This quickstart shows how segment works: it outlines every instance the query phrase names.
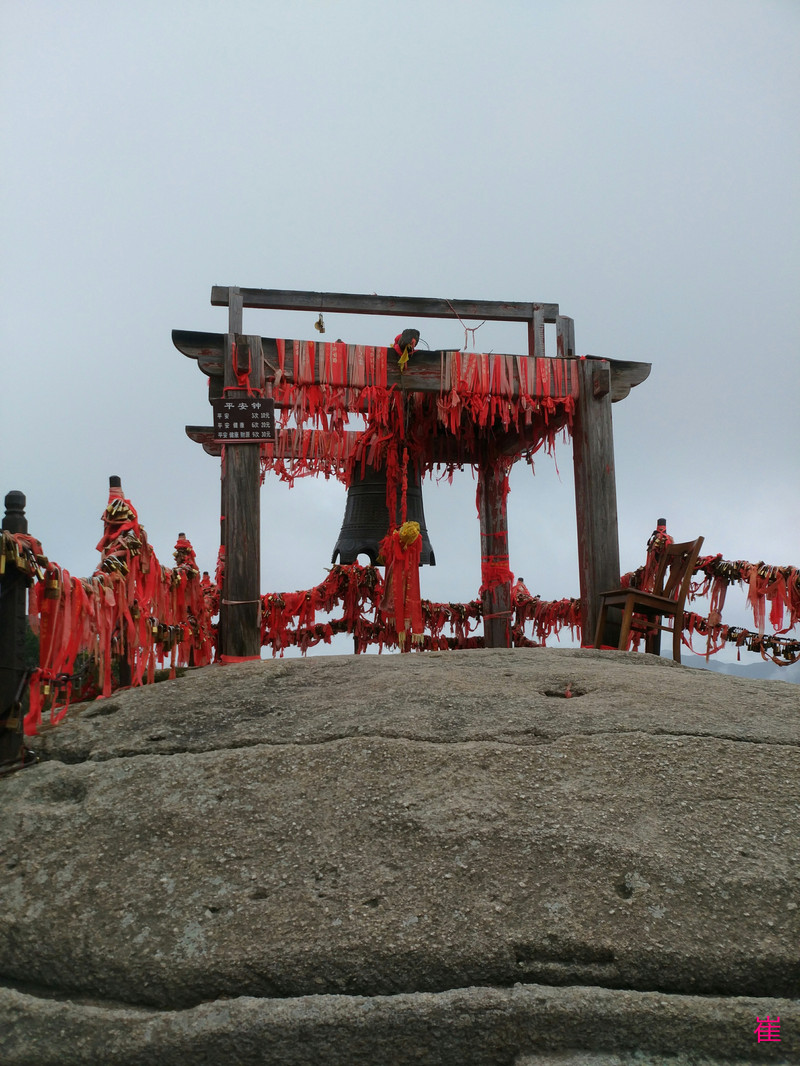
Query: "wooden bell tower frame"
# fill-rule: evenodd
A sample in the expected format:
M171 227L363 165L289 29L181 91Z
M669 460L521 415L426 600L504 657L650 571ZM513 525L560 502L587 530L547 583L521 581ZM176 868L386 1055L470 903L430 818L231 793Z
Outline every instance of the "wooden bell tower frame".
M601 592L619 586L620 573L611 403L621 400L650 374L650 364L575 355L573 320L560 314L558 304L484 301L465 301L213 286L211 305L228 307L227 335L173 330L173 344L209 375L209 397L245 397L244 374L251 389L263 390L275 340L243 334L243 308L396 316L407 326L421 317L522 322L527 324L529 357L565 361L575 403L572 431L580 591L584 640L594 632ZM187 434L213 455L222 455L221 545L225 550L225 574L220 606L219 651L223 659L247 659L260 657L260 443L240 443L222 448L210 427L186 426ZM481 557L508 555L508 530L502 471L480 446L470 458L477 466ZM402 377L396 366L389 367L388 381L409 391L438 393L441 389L440 352L416 350ZM483 594L485 647L510 646L511 586L506 582ZM556 324L556 352L548 357L545 352L545 324ZM505 444L508 456L521 455L530 443L521 435ZM552 381L566 380L553 374ZM558 400L551 387L548 395Z

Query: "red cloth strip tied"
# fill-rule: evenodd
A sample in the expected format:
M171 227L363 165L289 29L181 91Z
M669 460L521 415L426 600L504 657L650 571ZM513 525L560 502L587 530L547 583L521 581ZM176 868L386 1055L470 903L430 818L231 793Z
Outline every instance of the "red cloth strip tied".
M410 645L421 646L424 638L424 627L420 594L419 571L422 542L419 524L415 522L405 522L400 528L393 531L381 542L380 551L386 563L386 590L381 609L387 616L387 620L393 629L401 651L410 651Z
M348 345L316 345L305 341L293 341L293 379L286 380L286 341L277 338L278 368L272 386L282 428L288 426L293 418L298 432L320 426L341 435L352 411L365 415L369 428L399 436L407 403L413 403L414 416L409 449L419 470L426 470L434 463L433 446L443 426L452 436L453 460L471 464L474 442L498 430L525 427L533 439L527 449L531 454L543 445L552 452L557 434L571 430L575 404L573 375L569 366L549 367L550 360L530 360L520 365L520 393L514 397L514 359L487 354L442 352L440 394L406 393L387 385L388 349ZM276 449L264 452L265 466L290 479L308 473L335 474L327 455L305 457L305 466ZM532 400L530 389L537 385L545 394ZM315 376L315 362L319 362L319 381Z
M333 566L323 582L310 590L279 594L268 594L262 598L261 642L263 646L271 646L273 654L283 655L284 648L294 645L304 649L321 640L329 641L335 631L352 633L360 651L365 651L368 644L382 641L379 626L365 617L367 610L375 611L383 595L384 589L379 570L355 563L347 566L343 565ZM342 617L323 624L315 623L315 612L331 612L338 603L343 604L344 612Z
M514 575L509 567L509 555L489 555L481 557L481 571L482 583L479 591L481 595L494 589L501 585L507 584L510 586L514 584Z
M58 722L68 708L79 682L81 700L99 691L106 697L120 684L111 668L115 660L128 666L132 686L154 681L156 664L163 665L167 655L172 674L178 665L204 666L210 662L214 644L214 628L211 623L214 590L201 582L190 542L181 536L176 547L176 557L184 560L172 570L160 566L133 507L118 487L112 487L104 517L106 528L100 544L103 559L91 579L77 580L55 564L48 564L28 597L31 627L40 636L40 662L30 687L30 709L24 724L27 736L36 732L48 707L52 724Z

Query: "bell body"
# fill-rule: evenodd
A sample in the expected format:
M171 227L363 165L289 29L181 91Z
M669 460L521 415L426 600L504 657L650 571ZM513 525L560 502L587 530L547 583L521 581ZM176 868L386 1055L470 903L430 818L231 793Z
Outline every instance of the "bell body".
M367 466L362 477L358 466L354 472L353 480L348 489L344 519L331 561L347 565L356 561L359 554L368 554L372 565L376 565L379 555L381 542L390 530L389 512L386 500L387 482L385 470L376 470ZM409 466L406 498L407 502L406 520L419 523L422 542L420 565L435 565L434 553L428 537L423 508L421 480L414 470ZM400 505L400 491L398 487L397 525L401 523Z

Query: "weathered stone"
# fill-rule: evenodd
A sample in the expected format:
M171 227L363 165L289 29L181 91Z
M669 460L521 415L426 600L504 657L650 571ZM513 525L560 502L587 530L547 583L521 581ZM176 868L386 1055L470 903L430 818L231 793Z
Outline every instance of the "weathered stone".
M579 987L558 988L519 984L511 988L470 988L382 997L320 995L278 1000L248 998L222 999L180 1011L158 1011L39 999L11 990L0 990L0 1022L6 1033L3 1062L12 1066L107 1066L167 1066L249 1064L264 1066L524 1066L750 1066L757 1062L795 1063L800 1008L796 1002L770 1000L770 1012L781 1017L784 1043L757 1043L753 1032L756 1016L764 1013L766 1001L746 998L720 999Z
M169 1058L178 1033L221 1033L223 1016L257 1032L351 1032L328 1058L264 1057L265 1050L230 1053L229 1062L512 1062L518 1054L565 1048L702 1052L753 1061L798 1047L798 1024L779 1045L755 1044L756 1009L788 1017L800 990L800 803L800 692L793 686L700 673L651 656L575 650L491 651L403 656L332 657L215 667L85 706L35 744L45 761L4 780L0 846L0 976L17 990L0 994L0 1009L28 1025L30 1037L114 1013L113 1029L131 1033L130 1050L147 1034L151 1063L226 1060ZM390 1044L402 1033L465 1030L464 1045L478 1048L500 1011L517 1019L488 1058L434 1057L423 1036L412 1036L422 1058L339 1057L348 1040L368 1049L373 1023L384 1017ZM576 1029L578 992L619 1012L621 1041L584 1042L592 1028ZM696 1002L702 1043L674 1043L655 1022L685 1000ZM540 996L567 1019L553 1044L534 1007ZM743 997L755 997L731 1041L722 1040L722 1017ZM633 1000L657 996L632 1029ZM118 1061L143 1062L121 1046Z

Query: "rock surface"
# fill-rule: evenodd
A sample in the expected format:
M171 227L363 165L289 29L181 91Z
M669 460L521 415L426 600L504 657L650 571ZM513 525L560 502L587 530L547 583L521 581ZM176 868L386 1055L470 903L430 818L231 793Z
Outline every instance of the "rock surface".
M800 1061L800 691L779 682L753 682L692 670L651 656L582 650L531 649L271 661L193 671L183 678L85 705L34 744L44 761L1 782L0 873L0 1035L4 1062L435 1063L504 1063L556 1051L687 1053L742 1061ZM755 1042L756 1017L781 1015L781 1043ZM60 1032L72 1057L46 1058Z

